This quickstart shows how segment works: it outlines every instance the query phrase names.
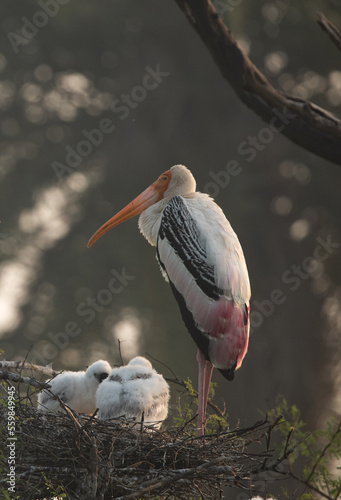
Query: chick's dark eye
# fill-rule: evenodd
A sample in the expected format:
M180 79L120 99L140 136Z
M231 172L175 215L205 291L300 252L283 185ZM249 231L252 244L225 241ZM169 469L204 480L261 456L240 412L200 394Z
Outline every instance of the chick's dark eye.
M162 179L163 181L167 181L168 179L168 177L167 176L163 176Z

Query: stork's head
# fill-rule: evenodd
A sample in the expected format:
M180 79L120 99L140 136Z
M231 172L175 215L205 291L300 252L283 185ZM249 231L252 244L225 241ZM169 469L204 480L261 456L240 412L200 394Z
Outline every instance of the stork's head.
M165 172L149 187L138 196L124 208L97 230L90 239L87 246L89 247L103 235L112 228L133 217L141 213L149 207L163 199L168 200L174 196L187 194L195 192L196 186L195 180L191 172L184 165L175 165Z
M160 176L161 177L168 172L169 174L169 182L166 190L163 197L169 199L174 196L187 194L195 192L196 188L196 182L190 170L183 165L175 165L169 170Z

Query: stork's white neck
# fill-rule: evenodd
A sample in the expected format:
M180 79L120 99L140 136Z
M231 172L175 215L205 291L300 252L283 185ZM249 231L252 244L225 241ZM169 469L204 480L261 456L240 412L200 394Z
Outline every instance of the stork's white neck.
M163 199L148 208L143 212L141 214L138 221L138 224L140 231L147 240L152 246L156 246L158 234L161 222L163 211L170 198L166 198L168 199Z

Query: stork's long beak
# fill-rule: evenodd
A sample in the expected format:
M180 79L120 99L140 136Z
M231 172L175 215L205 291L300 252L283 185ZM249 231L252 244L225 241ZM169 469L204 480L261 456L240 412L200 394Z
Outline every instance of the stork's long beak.
M127 220L141 213L149 207L162 199L164 193L168 186L170 179L170 170L161 175L156 182L155 182L138 196L119 212L99 228L92 236L88 242L87 246L88 248L109 230Z

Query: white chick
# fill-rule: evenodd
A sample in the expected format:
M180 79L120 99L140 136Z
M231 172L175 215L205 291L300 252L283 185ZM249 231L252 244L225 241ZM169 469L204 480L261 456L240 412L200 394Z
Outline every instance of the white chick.
M168 411L168 402L170 397L168 385L161 374L158 374L147 359L139 356L134 358L125 366L118 368L114 368L107 379L99 386L96 396L96 404L99 409L98 418L102 420L106 420L119 417L133 418L137 421L141 421L143 416L144 424L151 425L155 428L160 428L163 420L167 417Z
M108 377L111 371L111 367L107 361L102 360L98 360L88 367L86 371L80 371L76 372L68 371L64 372L47 382L52 387L48 390L60 398L65 403L76 412L81 413L92 414L96 409L96 390L103 380ZM60 404L53 396L44 390L38 394L38 410L44 413L51 412L62 411Z

